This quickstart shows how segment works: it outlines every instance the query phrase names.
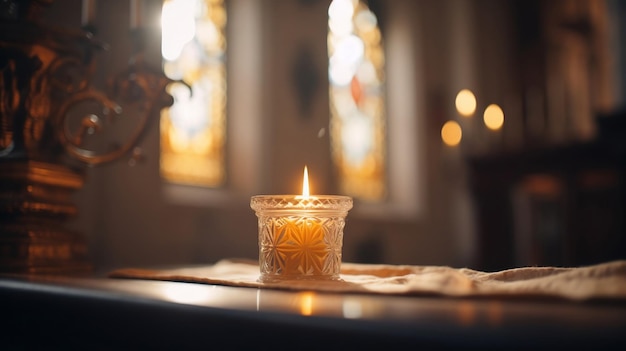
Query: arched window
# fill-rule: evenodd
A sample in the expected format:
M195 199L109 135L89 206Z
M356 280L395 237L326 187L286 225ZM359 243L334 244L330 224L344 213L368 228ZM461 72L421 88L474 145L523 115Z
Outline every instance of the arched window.
M334 163L338 173L340 192L365 201L382 201L386 195L386 118L384 78L385 59L381 33L376 16L362 0L333 0L328 11L329 94L331 115L330 126L331 149Z
M224 184L225 176L226 98L226 76L225 60L226 40L225 36L226 12L223 0L164 0L162 12L162 51L164 71L169 78L185 81L191 89L182 84L172 84L169 88L169 92L174 98L174 105L162 111L160 128L161 138L160 165L161 174L166 180L176 183L214 187Z

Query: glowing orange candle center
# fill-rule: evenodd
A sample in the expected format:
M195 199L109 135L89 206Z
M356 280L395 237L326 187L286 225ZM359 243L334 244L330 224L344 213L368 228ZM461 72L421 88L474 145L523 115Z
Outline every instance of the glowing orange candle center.
M329 253L329 249L328 244L324 242L324 229L318 218L311 214L306 213L293 216L284 217L283 220L275 224L274 236L281 236L283 245L279 248L284 264L281 268L282 274L290 276L303 274L316 276L324 274L324 268L326 259ZM308 175L308 169L305 165L303 174L302 195L297 197L303 200L310 200L315 198L310 196L309 180ZM305 202L302 206L306 209L309 205Z

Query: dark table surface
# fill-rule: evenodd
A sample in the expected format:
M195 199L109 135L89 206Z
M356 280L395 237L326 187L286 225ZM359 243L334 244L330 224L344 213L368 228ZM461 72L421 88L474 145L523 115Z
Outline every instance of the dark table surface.
M346 349L455 349L463 348L486 349L626 349L626 301L610 301L576 302L557 300L498 298L446 298L434 296L394 296L300 292L173 282L107 278L103 276L49 276L5 275L0 277L0 309L3 322L0 349L62 349L66 350L175 349Z

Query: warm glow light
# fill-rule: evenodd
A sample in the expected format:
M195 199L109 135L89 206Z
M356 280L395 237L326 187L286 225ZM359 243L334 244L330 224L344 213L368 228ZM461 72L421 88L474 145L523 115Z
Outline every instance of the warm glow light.
M181 284L175 286L171 285L167 285L163 286L162 291L163 294L166 299L179 303L189 304L206 303L210 300L213 295L204 287L198 286L191 284Z
M170 61L178 58L182 51L186 43L192 40L196 32L194 12L194 7L197 4L193 1L170 0L163 3L161 18L162 34L162 54L163 58Z
M456 108L459 113L463 116L469 117L469 116L473 115L476 109L476 100L475 96L471 91L467 89L463 89L457 94L455 102Z
M302 194L303 198L308 199L310 195L309 187L308 174L307 166L305 166L304 169L303 181Z
M487 127L492 130L498 130L503 127L504 119L504 115L503 111L499 106L495 104L491 104L485 109L483 117L484 122Z
M354 5L351 0L334 0L329 6L328 10L329 24L329 28L332 33L338 36L344 36L352 32L353 25L352 22L352 17L354 13Z
M459 124L455 121L447 121L443 126L441 130L441 137L444 143L449 146L455 146L459 144L462 138L462 130Z
M457 311L458 315L458 321L463 325L471 325L476 322L477 314L475 305L468 302L461 302L458 307Z
M375 12L370 10L365 0L331 0L328 9L328 30L327 34L329 95L331 111L330 123L331 127L330 138L334 165L339 172L338 177L339 191L351 196L374 202L382 201L387 191L386 135L385 127L387 123L384 75L386 64L382 35Z
M342 308L344 317L349 318L358 318L362 317L363 313L362 309L362 305L360 302L356 301L352 301L348 300L349 301L344 301Z
M329 60L329 78L334 85L344 86L350 83L364 59L365 55L365 44L362 39L355 35L348 35L341 38L335 45L335 50Z
M333 0L329 6L328 11L328 15L330 19L335 20L341 20L339 19L347 20L351 20L354 12L354 6L351 0Z
M307 292L301 294L300 307L300 313L303 315L309 316L312 314L313 310L313 297L314 297L313 293Z
M226 71L225 67L226 31L226 7L223 0L163 0L161 19L162 31L161 41L163 73L172 80L182 80L186 84L176 83L167 85L167 91L174 99L173 105L161 111L160 128L160 175L168 182L214 188L223 186L226 179L226 162L225 151L227 135L226 126Z

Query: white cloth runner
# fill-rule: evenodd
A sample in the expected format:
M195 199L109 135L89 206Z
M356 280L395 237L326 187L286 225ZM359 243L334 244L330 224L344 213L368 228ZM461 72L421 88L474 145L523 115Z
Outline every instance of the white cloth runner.
M453 268L445 266L426 266L342 263L340 281L321 281L295 280L273 283L262 283L258 281L259 269L257 262L243 259L223 259L211 265L171 269L152 269L126 268L113 271L109 274L109 278L146 279L247 287L332 292L404 295L435 295L455 297L489 296L508 297L536 297L557 298L579 301L597 299L626 299L626 260L613 261L595 265L571 268L549 267L525 267L493 272L485 272L464 268Z

